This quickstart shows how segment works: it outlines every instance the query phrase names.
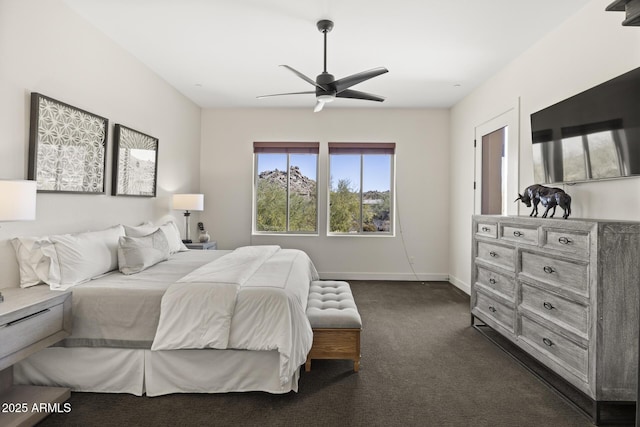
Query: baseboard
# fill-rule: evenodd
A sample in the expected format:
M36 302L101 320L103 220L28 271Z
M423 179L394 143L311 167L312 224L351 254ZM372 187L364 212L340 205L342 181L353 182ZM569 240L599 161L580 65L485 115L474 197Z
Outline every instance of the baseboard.
M459 279L453 276L449 276L449 282L459 289L464 292L468 295L470 295L470 284L466 283Z
M348 272L319 272L320 278L324 280L383 280L406 281L449 281L449 276L446 274L420 273L382 273Z

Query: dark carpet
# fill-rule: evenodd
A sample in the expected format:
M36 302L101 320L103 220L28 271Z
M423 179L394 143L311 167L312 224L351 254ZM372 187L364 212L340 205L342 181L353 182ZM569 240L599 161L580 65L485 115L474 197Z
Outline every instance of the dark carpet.
M202 394L173 395L149 398L115 394L71 393L72 412L65 414L54 414L45 419L39 426L354 426L591 426L590 421L508 355L470 326L469 297L446 282L408 282L352 281L352 288L363 322L361 371L355 374L349 361L314 361L311 372L301 374L298 393L275 395L259 392L210 395Z

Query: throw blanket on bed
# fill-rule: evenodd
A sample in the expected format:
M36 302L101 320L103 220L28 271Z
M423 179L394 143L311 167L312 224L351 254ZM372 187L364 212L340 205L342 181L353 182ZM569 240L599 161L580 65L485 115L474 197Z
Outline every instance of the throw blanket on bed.
M302 251L280 248L276 246L255 246L240 248L231 253L197 269L170 286L162 298L159 324L152 346L152 350L195 349L209 348L224 349L229 348L253 350L277 350L280 355L280 376L283 383L288 382L295 371L305 360L312 343L312 332L305 311L310 280L316 280L318 276L308 256Z

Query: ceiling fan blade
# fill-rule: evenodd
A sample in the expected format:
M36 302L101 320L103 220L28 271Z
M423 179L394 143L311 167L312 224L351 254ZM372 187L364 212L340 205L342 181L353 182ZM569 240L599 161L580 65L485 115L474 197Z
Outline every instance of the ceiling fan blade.
M309 94L314 94L317 92L313 91L304 91L306 92L301 92L285 93L273 94L267 95L257 96L258 99L269 97L277 96L290 95Z
M335 81L336 90L338 94L348 88L354 85L362 82L377 76L389 72L386 68L382 67L378 67L370 70L365 71L345 77Z
M375 101L382 102L386 99L380 96L360 91L353 90L349 89L346 89L336 95L336 97L341 98L350 98L357 99Z
M327 90L327 88L323 86L316 83L315 81L303 74L291 67L287 65L279 65L282 67L286 68L295 74L302 79L315 86L321 89L326 90Z
M318 100L314 109L314 112L319 112L323 109L325 102Z

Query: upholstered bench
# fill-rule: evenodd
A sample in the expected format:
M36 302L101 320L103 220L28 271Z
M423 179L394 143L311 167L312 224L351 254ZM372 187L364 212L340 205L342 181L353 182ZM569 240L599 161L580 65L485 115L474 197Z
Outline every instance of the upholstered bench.
M360 334L362 327L362 322L355 303L349 284L342 281L330 281L315 281L311 283L306 313L313 330L313 344L306 361L305 371L311 371L311 359L349 359L354 361L354 371L358 373L360 361Z

